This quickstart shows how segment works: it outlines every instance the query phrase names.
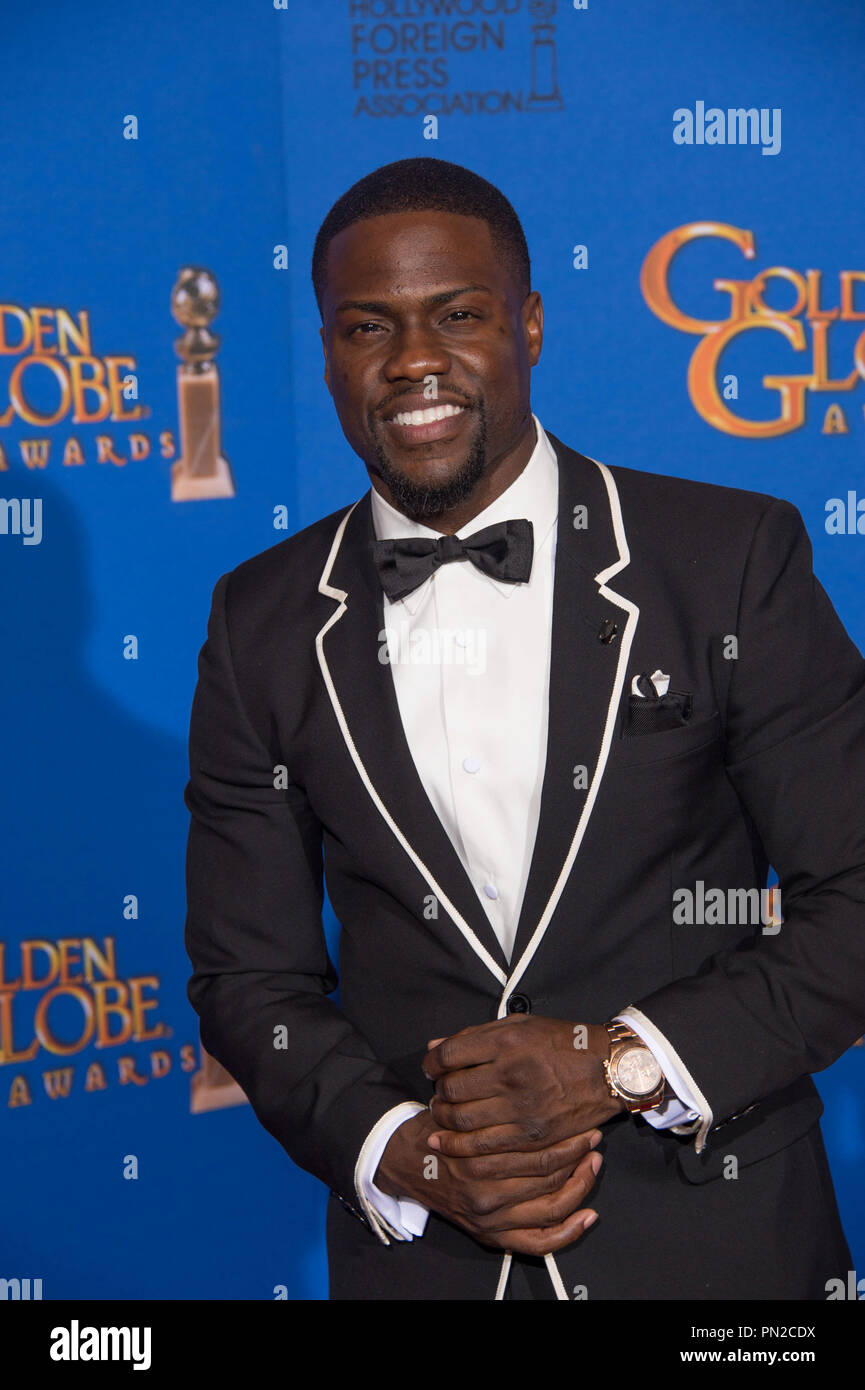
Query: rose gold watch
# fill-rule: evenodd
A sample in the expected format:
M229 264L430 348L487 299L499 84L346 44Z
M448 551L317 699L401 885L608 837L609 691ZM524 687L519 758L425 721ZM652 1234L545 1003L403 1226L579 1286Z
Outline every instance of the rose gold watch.
M603 1062L606 1081L612 1098L621 1098L631 1113L638 1113L658 1108L663 1102L666 1085L666 1079L656 1058L643 1041L623 1023L607 1021L604 1025L611 1037L610 1056Z

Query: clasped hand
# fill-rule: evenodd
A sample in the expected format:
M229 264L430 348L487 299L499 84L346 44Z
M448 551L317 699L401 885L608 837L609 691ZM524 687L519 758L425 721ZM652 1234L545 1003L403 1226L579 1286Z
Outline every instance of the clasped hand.
M581 1026L536 1016L514 1015L498 1021L464 1029L448 1038L433 1040L422 1063L425 1074L436 1083L429 1109L398 1128L385 1150L374 1181L390 1195L412 1197L467 1230L485 1245L542 1256L574 1242L598 1215L582 1205L593 1186L603 1158L593 1150L602 1137L596 1126L623 1108L608 1092L602 1075L610 1041L603 1026ZM429 1181L429 1154L436 1155L435 1180Z
M604 1081L603 1062L609 1051L609 1036L603 1026L570 1024L563 1021L522 1014L463 1030L431 1044L421 1067L436 1086L429 1110L442 1128L430 1136L430 1146L454 1158L539 1148L590 1129L624 1108L621 1102L613 1099Z

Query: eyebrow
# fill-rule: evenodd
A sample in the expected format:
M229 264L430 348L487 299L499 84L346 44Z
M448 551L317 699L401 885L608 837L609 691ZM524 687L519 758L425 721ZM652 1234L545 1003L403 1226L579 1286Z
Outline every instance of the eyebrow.
M494 293L489 287L475 282L455 289L440 292L426 297L421 301L422 307L427 308L443 304L460 295L470 292ZM343 300L336 307L334 312L338 313L348 310L357 310L363 312L388 314L393 306L383 301L363 300Z

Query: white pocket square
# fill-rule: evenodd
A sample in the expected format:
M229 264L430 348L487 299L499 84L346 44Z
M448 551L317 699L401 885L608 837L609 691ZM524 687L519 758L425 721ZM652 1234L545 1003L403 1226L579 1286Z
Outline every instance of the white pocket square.
M649 677L655 689L657 696L661 697L667 694L670 682L670 678L669 674L663 673L660 669L656 669ZM638 686L638 682L642 673L640 673L632 678L631 693L642 698L646 698Z

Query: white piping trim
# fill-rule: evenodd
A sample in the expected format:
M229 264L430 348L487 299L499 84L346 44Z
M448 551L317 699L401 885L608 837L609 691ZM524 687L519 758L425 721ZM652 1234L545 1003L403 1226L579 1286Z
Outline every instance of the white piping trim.
M570 1301L553 1254L544 1255L546 1267L558 1301ZM503 1301L512 1265L512 1257L511 1253L506 1253L503 1259L494 1301Z
M359 1198L362 1209L374 1233L382 1244L389 1246L391 1242L384 1233L386 1230L393 1239L401 1241L403 1239L381 1215L361 1191Z
M361 1190L356 1187L358 1200L371 1228L380 1242L388 1247L391 1243L384 1231L397 1240L403 1239L376 1209ZM357 1181L357 1166L355 1172L355 1185ZM365 1145L361 1152L364 1156Z
M318 591L329 597L337 599L342 603L347 597L347 591L339 590L328 584L330 574L342 541L343 535L349 519L355 508L359 505L359 501L352 505L342 520L336 532L323 570L319 580Z
M618 492L615 482L607 466L594 459L589 459L600 469L607 490L617 547L619 554L619 560L594 577L599 582L605 582L630 563L630 554L625 531Z
M539 922L520 959L508 977L496 1017L502 1018L506 1012L506 999L525 972L543 938L570 873L588 824L606 767L621 693L626 674L635 627L640 615L637 605L607 587L605 581L628 565L630 558L615 481L606 466L591 459L601 471L607 489L619 557L617 561L595 576L601 594L629 614L623 636L598 759L592 781L567 857Z
M713 1113L705 1097L679 1055L662 1032L638 1009L633 1006L628 1006L620 1011L620 1017L633 1017L658 1045L668 1052L697 1102L701 1116L700 1126L696 1133L695 1144L695 1152L700 1154L705 1146L706 1138L713 1121ZM688 1125L686 1132L693 1132Z
M512 1259L511 1253L505 1253L503 1259L495 1295L493 1301L502 1301L507 1285L511 1267Z
M425 864L409 843L381 800L369 776L351 736L323 651L323 640L328 631L345 614L347 593L329 585L329 578L349 517L359 503L355 503L340 523L318 586L319 592L340 602L340 606L331 616L316 636L315 642L319 663L328 693L346 745L359 774L374 804L398 841L450 916L468 944L502 986L506 984L507 976L477 937L472 929L449 899Z
M554 1257L551 1253L544 1257L547 1268L552 1284L557 1296L557 1301L570 1301Z

